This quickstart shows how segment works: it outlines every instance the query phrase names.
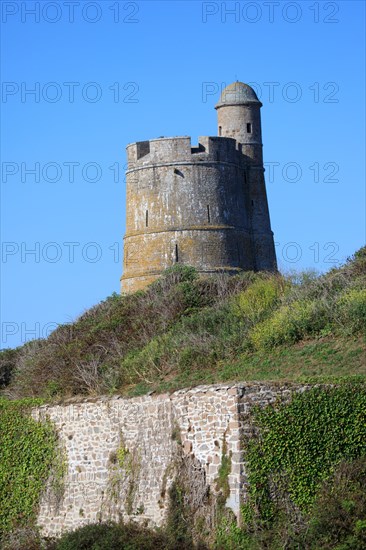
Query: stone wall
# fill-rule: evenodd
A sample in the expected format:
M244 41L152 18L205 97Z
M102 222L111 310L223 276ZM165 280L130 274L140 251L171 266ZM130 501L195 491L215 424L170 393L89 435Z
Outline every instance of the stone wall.
M121 281L124 294L146 287L146 277L157 277L167 268L177 263L194 266L200 273L223 272L234 272L254 269L249 215L251 204L245 184L245 179L249 174L248 159L237 149L235 139L219 137L200 137L198 147L191 147L190 137L175 137L135 143L127 146L128 166L126 177L126 233L124 239L124 272Z
M202 495L217 495L216 482L224 450L231 458L231 472L228 478L230 492L226 505L239 517L240 503L245 500L247 483L245 461L245 451L242 447L242 437L251 431L251 412L253 405L265 406L280 396L289 398L293 390L305 389L297 386L265 385L266 384L201 386L194 389L178 391L170 395L152 395L128 399L118 397L78 400L59 405L47 405L34 409L32 413L35 419L49 418L55 425L59 434L60 450L65 458L66 470L63 493L55 498L50 482L41 501L38 523L45 536L53 536L88 523L120 518L144 521L156 526L164 524L169 508L169 489L183 466L191 469L192 478L199 479L200 489L192 485L192 492L201 490Z

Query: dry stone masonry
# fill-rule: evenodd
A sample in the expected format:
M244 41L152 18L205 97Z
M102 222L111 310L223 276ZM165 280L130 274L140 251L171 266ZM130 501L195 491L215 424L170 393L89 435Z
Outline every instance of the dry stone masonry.
M194 266L200 273L226 272L230 274L245 270L276 270L276 260L273 236L271 229L264 177L260 109L262 105L251 86L236 81L224 90L216 107L218 114L218 137L200 137L198 146L192 146L190 137L161 138L131 144L127 146L128 169L126 175L127 200L126 205L127 216L124 243L124 271L121 280L122 293L127 293L142 289L157 278L165 269L177 263Z
M169 507L169 489L183 467L189 469L192 481L191 496L199 501L200 495L217 494L216 482L224 451L230 457L231 471L228 477L229 493L226 504L239 519L240 504L245 500L247 484L243 435L252 433L251 412L253 405L265 406L281 397L290 398L292 391L307 389L300 386L258 384L249 384L203 386L188 390L181 390L169 395L150 395L136 398L106 397L73 401L60 405L46 405L33 409L33 417L38 420L49 418L57 428L60 442L60 452L64 458L66 471L62 493L54 495L50 482L42 498L38 519L38 523L45 536L57 536L61 533L89 523L123 518L158 526L165 523Z

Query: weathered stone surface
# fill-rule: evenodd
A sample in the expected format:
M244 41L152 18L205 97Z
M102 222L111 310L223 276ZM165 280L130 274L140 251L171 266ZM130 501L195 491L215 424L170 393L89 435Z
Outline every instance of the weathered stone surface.
M228 272L233 273L243 270L276 270L276 259L267 201L263 166L260 109L261 103L248 98L250 94L242 93L246 86L255 97L255 91L241 83L235 83L226 89L230 91L230 102L225 101L225 89L216 108L218 112L218 137L200 137L198 146L192 147L190 137L161 138L131 144L127 147L128 167L127 173L126 232L124 239L124 271L121 280L122 293L133 292L143 288L152 282L167 268L177 263L194 266L200 273Z
M163 524L169 508L169 489L182 468L191 469L192 489L197 485L201 496L210 492L215 495L217 477L224 449L231 457L231 472L228 479L230 490L227 506L238 516L241 502L245 501L247 487L245 453L242 444L243 435L252 434L251 408L255 405L265 406L279 398L290 399L292 391L303 391L310 386L267 385L260 383L248 385L241 384L229 385L202 386L189 390L181 390L169 395L155 395L124 399L118 396L109 398L73 400L62 405L46 405L33 409L33 417L37 419L49 418L57 427L61 447L66 453L67 470L62 499L54 499L49 489L42 499L37 522L46 536L53 536L88 523L123 517L158 525Z

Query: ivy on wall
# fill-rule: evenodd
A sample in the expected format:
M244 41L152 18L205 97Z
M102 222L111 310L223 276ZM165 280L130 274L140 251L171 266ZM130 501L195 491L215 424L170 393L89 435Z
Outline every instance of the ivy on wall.
M10 401L0 398L0 537L5 533L19 526L29 526L35 520L40 496L53 464L57 462L57 435L50 421L37 422L29 414L30 408L42 404L39 399L26 399L19 401Z
M349 461L366 454L366 384L348 384L337 387L316 387L302 393L295 393L290 403L278 403L263 409L256 409L254 414L255 424L259 429L258 436L248 440L247 456L249 475L249 501L244 507L244 520L249 523L254 514L264 521L272 521L282 497L286 494L291 505L295 506L302 512L309 511L314 501L320 483L331 475L338 464L343 460Z

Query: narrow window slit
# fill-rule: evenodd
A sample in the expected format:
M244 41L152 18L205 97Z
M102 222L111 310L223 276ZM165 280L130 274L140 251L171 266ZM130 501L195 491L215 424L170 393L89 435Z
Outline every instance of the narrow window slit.
M145 219L146 227L148 227L148 221L149 223L148 216L148 210L146 210L146 215Z
M247 123L246 125L247 131L247 133L252 133L252 125L251 123Z
M219 126L219 136L223 135L222 134L222 128L223 127Z
M210 207L211 206L207 205L207 220L209 224L211 220L210 217Z
M179 261L178 250L178 246L176 243L175 248L175 261L177 262Z

